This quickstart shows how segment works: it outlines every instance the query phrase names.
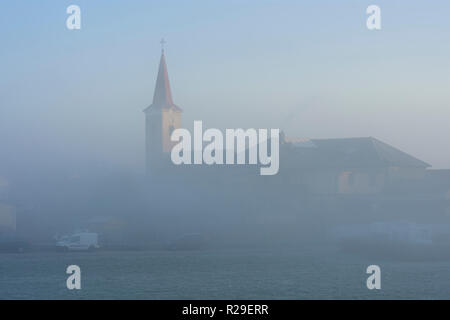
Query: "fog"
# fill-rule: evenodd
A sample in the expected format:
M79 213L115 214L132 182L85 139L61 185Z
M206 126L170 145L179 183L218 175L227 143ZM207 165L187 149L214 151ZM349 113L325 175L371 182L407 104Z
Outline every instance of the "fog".
M3 5L0 92L0 174L8 183L2 192L2 201L17 208L17 234L38 243L50 243L55 235L69 233L77 229L90 229L108 235L109 244L162 248L167 243L186 234L202 234L211 247L249 245L297 245L303 241L335 243L337 230L384 222L435 225L448 223L448 183L434 184L427 179L410 183L419 185L417 194L433 194L438 199L417 204L409 189L398 187L411 181L383 185L379 193L361 194L360 189L338 201L336 194L315 193L306 185L325 184L319 177L330 169L319 166L300 170L302 159L293 161L290 153L281 157L279 175L263 178L250 170L230 174L207 169L202 173L147 175L145 167L145 109L151 104L160 54L159 38L167 38L166 54L174 101L183 109L183 126L191 131L194 120L202 120L205 126L213 128L279 128L288 136L314 139L374 137L440 169L450 168L450 149L445 147L445 139L450 136L449 86L450 74L448 35L447 3L438 3L432 12L417 2L411 2L407 13L401 5L380 1L386 13L386 26L377 34L364 29L364 4L341 5L328 2L331 8L321 10L287 1L284 7L265 2L259 8L222 3L216 7L199 2L192 6L167 7L160 5L155 9L142 2L123 8L105 1L94 4L82 1L83 30L73 32L64 29L65 3L39 8L33 3L26 11L19 5ZM159 13L157 20L147 17L155 10ZM171 19L194 14L194 19ZM344 165L335 177L350 169ZM318 171L316 178L302 174ZM411 28L408 23L413 17L416 23Z

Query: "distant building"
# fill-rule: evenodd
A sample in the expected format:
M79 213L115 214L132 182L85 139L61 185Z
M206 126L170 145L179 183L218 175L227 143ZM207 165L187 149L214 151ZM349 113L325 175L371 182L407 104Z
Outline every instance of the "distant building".
M327 194L371 194L381 192L387 186L400 182L421 180L425 177L426 169L431 165L416 158L372 137L365 138L323 139L314 139L300 143L288 138L285 139L281 161L283 170L288 170L292 179L304 184L312 193Z
M4 178L0 176L0 235L7 232L14 232L16 229L16 211L15 207L3 202L6 201L8 190L9 185L8 181Z
M429 193L437 196L438 200L442 200L444 204L445 208L446 215L450 218L450 170L446 169L439 170L427 170L424 181L421 185L422 189L422 193Z
M390 186L424 180L429 164L372 137L337 139L306 139L290 138L282 134L280 138L280 170L277 176L270 177L270 184L265 183L269 180L264 180L264 187L274 186L289 189L297 185L299 190L307 194L336 195L367 195L380 193ZM164 52L162 51L152 104L144 110L146 119L146 166L149 173L164 173L169 166L179 174L184 175L181 170L170 163L170 152L173 144L170 140L171 133L176 129L181 127L182 109L175 105L172 98ZM206 166L199 166L183 167L184 172L189 172L185 177L195 177L196 182L201 181L213 181L224 184L228 182L234 183L251 180L254 186L259 186L261 179L254 168L247 166L236 168L238 166L224 166L207 169ZM294 191L289 190L289 195Z
M12 232L16 231L16 211L14 206L4 204L0 204L0 234L4 232Z
M7 179L1 176L0 177L0 202L4 200L8 197L8 192L9 184Z

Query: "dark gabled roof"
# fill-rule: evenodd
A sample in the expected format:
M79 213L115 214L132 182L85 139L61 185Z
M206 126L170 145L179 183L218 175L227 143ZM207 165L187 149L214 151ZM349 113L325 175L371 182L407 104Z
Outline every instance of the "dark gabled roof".
M422 167L431 167L431 165L402 151L379 140L374 138L370 138L381 160L386 162L391 165L396 166Z
M351 168L372 167L386 167L390 166L409 167L421 167L425 168L431 165L418 159L404 152L374 138L370 137L363 137L361 138L323 139L312 139L311 141L315 147L313 148L291 148L290 155L294 157L296 164L302 167L315 167L319 168L328 167Z

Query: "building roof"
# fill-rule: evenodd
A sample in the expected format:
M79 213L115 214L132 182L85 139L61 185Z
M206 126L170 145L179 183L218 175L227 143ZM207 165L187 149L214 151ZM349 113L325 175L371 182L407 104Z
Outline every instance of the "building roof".
M167 68L164 51L164 49L161 54L160 62L159 67L154 93L153 100L152 104L146 109L144 111L151 109L173 109L180 112L183 110L173 103L170 85Z
M305 167L329 167L350 168L373 167L387 167L391 166L408 167L430 167L429 164L416 158L373 137L363 137L359 138L323 139L312 139L311 141L315 148L292 148L289 157L294 157L296 164Z
M298 148L315 148L316 146L312 141L312 140L307 138L291 137L284 136L283 138L283 142L286 143L290 143L293 147Z

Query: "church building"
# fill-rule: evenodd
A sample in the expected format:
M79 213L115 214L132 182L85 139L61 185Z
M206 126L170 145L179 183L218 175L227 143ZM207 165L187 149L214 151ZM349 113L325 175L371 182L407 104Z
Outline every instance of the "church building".
M258 186L262 184L269 187L273 185L279 190L296 188L310 194L346 195L377 194L381 193L392 184L407 183L424 180L426 169L431 165L374 138L320 139L305 139L300 144L298 139L285 137L283 133L280 138L280 168L277 175L263 179L258 175L254 166L230 166L226 165L218 166L199 165L189 168L172 164L170 158L171 150L174 144L170 139L171 133L182 125L182 109L173 102L164 50L162 49L152 104L144 110L145 116L145 140L146 168L149 175L157 175L164 176L170 170L182 175L189 171L188 176L195 176L195 181L233 180L229 183L236 185L239 181L253 180L253 185Z

